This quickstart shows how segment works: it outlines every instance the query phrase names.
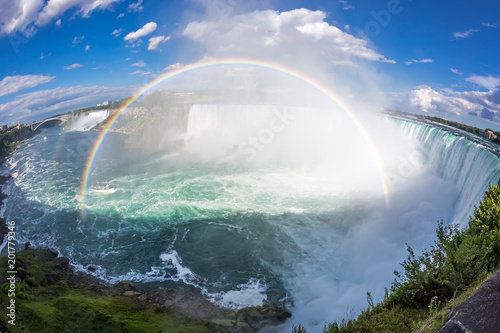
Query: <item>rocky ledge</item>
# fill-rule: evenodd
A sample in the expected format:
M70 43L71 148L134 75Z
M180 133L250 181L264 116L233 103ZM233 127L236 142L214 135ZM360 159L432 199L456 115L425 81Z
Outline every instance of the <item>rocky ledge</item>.
M180 323L187 322L193 322L202 327L204 332L228 332L232 333L263 332L271 332L292 315L286 309L280 308L264 302L261 306L250 307L238 310L221 307L199 296L170 289L164 290L140 290L131 281L122 281L114 285L108 284L94 276L83 272L76 271L68 258L59 256L58 252L52 249L34 249L27 242L25 250L17 253L18 257L16 265L17 275L16 283L20 283L23 297L27 299L36 298L46 305L51 302L57 305L71 294L73 298L80 293L85 297L89 296L95 298L103 297L115 303L131 304L142 311L150 311L167 316L174 316ZM0 322L0 329L6 329L5 323ZM0 284L7 283L6 279L1 279ZM34 323L26 323L27 327ZM52 311L65 310L60 308ZM102 313L97 308L96 313ZM89 267L89 272L94 268ZM60 296L62 301L57 301ZM33 297L27 294L32 293Z
M494 275L484 283L480 287L475 294L449 312L445 318L445 325L437 333L474 333L478 332L485 333L495 333L499 332L500 324L500 269L498 269Z

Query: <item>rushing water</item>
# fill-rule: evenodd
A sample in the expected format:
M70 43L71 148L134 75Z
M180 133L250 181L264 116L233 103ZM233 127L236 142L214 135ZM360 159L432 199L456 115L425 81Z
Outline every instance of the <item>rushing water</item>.
M320 330L324 321L338 319L354 308L355 313L366 305L366 291L371 290L378 299L392 279L392 272L405 256L405 242L420 248L431 242L437 219L464 224L490 182L497 182L500 173L498 157L479 144L434 127L405 120L391 120L386 124L414 144L419 157L411 177L393 169L399 180L389 208L381 197L360 190L353 180L353 189L337 186L339 175L307 164L283 163L241 164L229 155L210 160L193 158L193 152L156 153L125 148L125 134L109 133L90 174L91 182L107 181L118 189L115 193L105 194L86 191L83 216L79 209L82 172L90 148L99 133L90 131L62 132L60 128L52 128L30 140L8 159L7 169L20 175L3 188L9 195L3 214L9 220L15 220L21 240L56 248L84 271L89 264L97 268L96 274L111 282L127 279L148 287L174 287L202 294L221 305L237 308L260 304L265 300L292 307L294 316L284 329L301 322L314 331ZM227 107L217 108L194 106L190 117L186 137L201 136L206 122L196 117L210 117L214 123L233 126L236 120L223 117ZM256 109L245 106L246 113Z

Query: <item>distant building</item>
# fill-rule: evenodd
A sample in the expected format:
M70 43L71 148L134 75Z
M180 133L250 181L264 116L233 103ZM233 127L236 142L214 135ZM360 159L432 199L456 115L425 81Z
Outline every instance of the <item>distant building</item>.
M104 106L108 105L112 103L111 101L105 101L101 104L97 104L97 106Z
M493 131L489 130L484 130L486 131L481 131L479 134L480 136L485 138L489 140L492 140L497 138L497 134L496 136Z

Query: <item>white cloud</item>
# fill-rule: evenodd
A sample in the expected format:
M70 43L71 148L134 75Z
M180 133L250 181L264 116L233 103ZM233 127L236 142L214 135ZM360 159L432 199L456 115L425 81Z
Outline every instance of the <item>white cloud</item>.
M499 25L495 23L483 22L482 25L486 27L494 28L498 28L499 26Z
M44 3L44 0L28 0L8 1L4 0L1 7L0 14L0 35L6 35L17 31L24 32L28 30L32 25Z
M415 60L415 59L405 62L405 64L410 65L414 63L433 63L434 61L434 59L429 59L425 58L420 60Z
M439 94L433 90L429 87L426 86L416 90L411 91L410 97L410 101L411 105L419 107L422 111L427 112L437 109L435 105L433 105L433 100L438 98Z
M133 75L137 75L142 76L151 75L151 72L147 72L142 70L138 70L129 74Z
M148 65L146 64L142 61L141 61L134 63L129 66L140 67L145 67Z
M124 13L120 13L117 17L117 19L119 19L125 16L125 14Z
M90 49L90 45L88 43L85 47L85 51L88 51Z
M132 42L151 33L156 30L157 26L158 25L154 22L150 22L146 24L143 27L136 31L128 34L124 37L124 40L127 41Z
M118 29L116 29L110 34L113 35L115 37L117 37L125 30L122 28Z
M74 46L82 42L85 36L77 37L75 36L72 42L72 46Z
M0 82L0 97L11 94L43 84L53 81L55 78L54 76L36 75L17 75L15 76L7 76L3 78Z
M175 70L182 67L184 65L181 63L174 63L176 64L171 64L163 69L162 71L166 71L168 72L174 70Z
M93 86L89 87L83 86L75 86L71 87L59 87L52 89L33 92L17 96L14 100L0 105L0 123L17 124L18 120L22 122L30 122L74 109L94 105L105 100L115 100L130 96L132 92L131 88ZM12 110L15 110L13 114Z
M74 63L76 64L67 65L69 66L64 66L64 69L67 70L71 70L82 67L84 66L82 64Z
M474 34L475 33L481 31L477 29L469 29L469 30L462 32L456 32L452 35L454 39L464 39L472 37Z
M92 12L96 9L104 9L109 8L110 5L121 0L50 0L47 4L43 9L36 21L36 25L42 26L48 23L53 19L58 17L71 8L76 7L77 9L77 13L81 13L82 17L89 17Z
M464 80L474 83L491 91L495 90L500 87L500 77L495 77L490 75L488 76L479 76L475 75L467 78Z
M161 49L159 49L159 44L167 41L172 37L168 36L156 36L158 37L153 37L149 39L148 51L149 50L161 51Z
M25 31L35 18L38 12L43 5L43 0L20 0L18 1L4 1L0 13L0 35L8 34L17 31Z
M128 5L127 10L130 13L142 12L143 8L141 5L143 1L144 0L140 0L136 3L132 3Z
M487 92L475 91L468 91L458 92L451 89L443 89L439 91L425 85L406 93L393 94L390 99L392 99L390 107L406 111L420 113L422 112L444 117L452 115L459 116L472 115L493 121L500 122L500 89L496 88Z
M461 73L458 69L450 68L450 72L451 71L456 74L461 75L464 73L462 71Z
M17 32L21 32L27 36L33 35L36 31L35 26L42 26L57 18L69 9L73 8L84 17L89 17L92 12L97 9L107 9L112 4L122 0L50 0L47 2L43 0L19 0L13 1L5 0L1 0L0 21L0 36ZM56 25L61 27L61 20L57 19Z
M139 39L134 42L129 42L129 44L125 45L125 47L129 47L133 48L138 47L141 45L143 40L141 39ZM135 50L131 52L137 53L141 51Z
M214 21L190 22L184 31L183 35L205 46L208 57L253 57L259 59L265 58L276 61L277 57L281 57L283 61L292 59L303 62L303 58L313 61L325 58L331 63L336 64L352 65L353 61L360 60L393 62L370 48L365 40L353 36L325 22L326 13L302 8L286 12L279 12L271 10L253 12Z
M124 61L128 61L132 59L129 57L125 59L124 60Z
M345 10L354 9L355 7L351 4L347 2L349 1L343 0L339 0L338 2L343 5L342 9Z
M40 59L45 59L43 58L51 56L51 52L50 52L46 55L45 56L43 52L40 56Z

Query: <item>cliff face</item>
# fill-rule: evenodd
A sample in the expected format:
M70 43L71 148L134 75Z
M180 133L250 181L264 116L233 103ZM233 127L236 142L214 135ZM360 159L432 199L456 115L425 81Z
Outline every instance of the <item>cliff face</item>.
M500 269L498 269L495 274L480 287L474 295L456 307L446 315L445 324L437 333L460 333L465 332L474 333L478 332L485 333L495 333L500 332Z

